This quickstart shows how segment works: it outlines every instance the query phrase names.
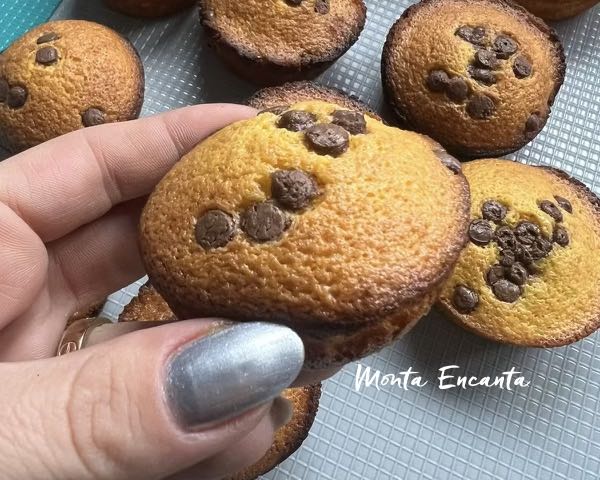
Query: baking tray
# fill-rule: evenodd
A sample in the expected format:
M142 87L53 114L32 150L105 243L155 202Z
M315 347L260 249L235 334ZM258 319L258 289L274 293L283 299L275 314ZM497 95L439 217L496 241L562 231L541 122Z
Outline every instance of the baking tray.
M424 388L372 387L355 391L356 364L347 365L337 376L325 382L321 406L314 426L302 449L264 478L273 479L553 479L598 479L600 470L600 333L573 345L555 349L523 349L491 343L465 332L434 312L423 319L413 331L394 345L358 363L388 374L413 369L431 381ZM223 101L241 102L256 89L228 72L206 44L195 11L157 21L132 19L106 10L99 0L64 0L53 17L89 19L109 25L129 37L139 50L146 69L147 85L143 116L192 104ZM565 45L568 64L567 79L558 97L550 121L535 141L510 157L522 162L559 167L586 183L595 193L600 193L600 6L577 18L555 25ZM319 79L321 83L348 91L378 110L383 106L379 61L384 39L392 23L414 1L368 0L368 23L357 44ZM434 381L441 366L460 365L460 373L479 377L499 374L514 367L531 383L528 388L504 389L482 387L440 390ZM114 318L139 287L140 282L111 296L104 312Z

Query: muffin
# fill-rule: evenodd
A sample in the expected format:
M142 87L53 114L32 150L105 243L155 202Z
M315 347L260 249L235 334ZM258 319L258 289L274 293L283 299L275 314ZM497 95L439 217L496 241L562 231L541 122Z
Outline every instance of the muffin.
M131 302L125 306L118 320L119 322L138 321L155 321L159 322L176 321L177 318L164 300L151 284L149 283L141 287L137 296L133 298Z
M67 327L76 321L81 320L87 318L94 318L99 316L101 312L106 301L106 299L100 302L92 304L81 310L74 312L68 320Z
M470 243L463 252L453 275L444 287L440 302L442 306L457 323L478 334L495 341L521 346L554 347L572 343L594 332L600 325L600 312L597 300L600 296L600 264L596 261L600 253L600 200L584 185L561 171L550 168L529 166L505 160L482 160L466 164L463 170L470 184L472 194L471 223L469 229Z
M291 420L285 425L276 431L273 444L264 456L258 462L228 478L228 480L253 480L273 469L297 451L308 436L318 410L321 393L321 384L302 387L287 389L282 392L281 396L291 402L293 411Z
M324 86L311 81L298 81L284 84L280 86L268 87L258 91L247 101L248 105L258 110L263 110L272 109L276 112L279 108L285 110L289 105L303 101L312 100L319 100L335 104L350 110L360 111L376 119L381 120L378 114L374 112L371 108L353 96L347 94L341 90Z
M291 326L304 339L307 369L329 368L365 356L395 340L429 310L466 241L470 190L458 163L429 138L387 126L372 117L318 100L293 104L287 111L265 112L255 118L230 125L203 142L174 166L153 191L142 213L140 229L141 251L151 282L180 319L214 316L244 321L260 319Z
M599 3L598 0L515 0L520 4L536 15L546 20L554 21L569 18L577 15Z
M112 9L130 16L145 17L159 17L173 14L188 7L191 7L195 2L195 0L105 0L105 3Z
M201 20L210 44L234 72L250 81L262 85L274 85L294 80L311 78L319 74L347 51L357 40L364 26L366 18L366 8L362 0L250 0L243 2L232 0L199 0Z
M452 153L464 159L504 155L519 149L536 137L545 125L556 95L563 82L566 68L563 49L555 32L540 20L522 8L504 0L424 0L406 10L390 31L383 51L382 74L386 97L400 122L405 126L431 136Z
M318 409L321 390L321 383L305 387L285 389L281 395L292 403L293 409L292 417L288 423L276 432L273 444L266 454L256 463L231 477L230 480L251 480L271 470L290 456L298 449L306 438L312 425ZM162 321L177 320L167 304L153 287L148 284L141 288L139 293L124 309L119 318L119 322L136 321Z
M0 57L0 144L13 152L23 150L61 135L84 127L138 118L142 106L144 93L144 76L142 63L131 43L109 28L92 22L71 20L43 23L13 43Z

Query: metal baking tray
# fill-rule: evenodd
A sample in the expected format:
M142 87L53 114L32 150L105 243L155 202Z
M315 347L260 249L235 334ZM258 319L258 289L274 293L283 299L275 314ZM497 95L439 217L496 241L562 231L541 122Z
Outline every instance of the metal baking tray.
M301 449L264 478L273 479L528 479L598 479L600 472L600 333L573 345L555 349L523 349L491 343L465 332L435 312L425 317L409 335L377 354L344 368L337 376L325 382L321 405L314 427ZM204 102L241 102L254 92L256 88L231 74L207 46L195 11L156 21L128 18L107 10L99 0L63 0L53 17L88 19L108 25L130 38L139 50L146 68L147 86L143 116ZM586 183L594 191L600 194L600 5L580 17L555 25L565 45L568 67L566 82L558 96L550 121L536 140L511 157L524 163L557 166ZM368 20L363 34L350 51L320 77L320 82L352 93L377 110L383 106L379 62L384 39L392 23L413 2L402 0L367 0ZM439 389L435 380L441 367L458 364L461 375L494 376L515 367L531 384L526 388L501 389L484 387ZM357 364L386 373L398 373L412 368L429 381L425 387L372 386L355 390ZM140 282L111 296L104 312L114 319L139 287Z

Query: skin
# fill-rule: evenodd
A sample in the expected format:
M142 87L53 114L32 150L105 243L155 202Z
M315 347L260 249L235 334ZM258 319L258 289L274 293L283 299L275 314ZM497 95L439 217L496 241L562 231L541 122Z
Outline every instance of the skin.
M256 115L254 109L230 105L205 105L182 109L146 119L85 129L52 140L0 163L0 352L0 452L0 479L144 479L221 478L257 461L271 445L273 433L281 424L281 412L269 402L230 421L196 432L184 431L173 419L164 400L163 388L165 365L172 353L183 345L207 334L216 320L190 320L139 330L58 358L52 358L69 315L144 275L137 244L137 226L142 205L155 185L180 157L210 134L232 122Z

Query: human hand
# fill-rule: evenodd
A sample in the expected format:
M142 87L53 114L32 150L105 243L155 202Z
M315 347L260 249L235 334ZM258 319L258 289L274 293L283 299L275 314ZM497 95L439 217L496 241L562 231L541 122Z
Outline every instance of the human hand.
M179 158L209 134L231 122L255 115L251 108L228 105L207 105L183 109L147 119L80 130L32 149L0 163L0 399L0 479L103 479L220 478L258 460L271 444L274 430L287 419L289 406L274 397L297 377L303 362L302 341L288 328L266 324L233 324L215 320L192 320L143 329L58 358L52 358L69 315L140 277L144 272L137 246L137 222L147 194Z

